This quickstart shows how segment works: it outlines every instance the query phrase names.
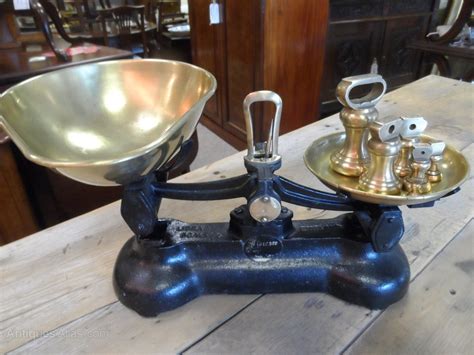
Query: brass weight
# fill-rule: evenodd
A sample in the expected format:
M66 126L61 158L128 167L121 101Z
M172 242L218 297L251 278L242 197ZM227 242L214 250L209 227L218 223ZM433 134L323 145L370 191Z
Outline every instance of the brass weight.
M428 180L432 183L436 183L442 181L442 173L440 172L438 164L442 161L443 157L443 153L446 146L444 142L440 141L435 141L430 143L433 151L431 158L431 163L430 167L426 173Z
M370 157L367 149L368 133L368 126L378 118L378 112L375 107L385 93L386 87L386 83L380 75L374 74L367 74L344 78L338 85L336 91L337 98L344 107L340 113L340 118L345 129L346 136L343 148L330 156L330 167L335 171L346 176L353 176L357 177L361 175L365 168L370 162ZM372 85L371 91L366 96L359 98L351 98L350 95L353 89L365 85Z
M404 190L413 195L421 194L425 194L431 191L431 184L426 173L431 165L431 158L433 150L430 143L415 143L413 147L412 155L411 168L412 171L410 176L405 179L403 185Z
M368 142L368 148L371 163L364 171L359 179L359 188L363 191L388 195L400 194L402 184L399 178L395 173L394 164L400 152L401 144L399 135L403 125L402 118L385 118L386 123L376 121L371 123L369 127L371 137Z
M420 135L423 133L427 126L427 121L422 117L402 117L403 123L402 129L400 133L402 146L401 147L400 154L398 158L395 163L395 171L397 175L401 178L411 175L411 169L410 164L413 147L413 144L420 142Z

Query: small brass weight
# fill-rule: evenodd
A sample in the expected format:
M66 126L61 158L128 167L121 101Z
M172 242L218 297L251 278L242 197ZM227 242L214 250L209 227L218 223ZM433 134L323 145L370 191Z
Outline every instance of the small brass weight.
M415 143L413 145L412 158L410 166L411 168L411 176L407 177L404 182L404 188L408 193L413 194L423 194L427 193L431 191L431 184L426 174L431 165L431 158L433 151L430 143Z
M431 161L431 165L426 174L427 174L428 178L431 183L436 183L442 181L442 175L439 169L439 165L443 158L443 153L445 149L445 143L441 141L435 141L431 142L432 152Z
M374 74L368 74L345 78L338 84L336 91L337 98L344 107L340 113L340 118L344 126L346 134L346 138L343 148L333 154L330 158L330 165L333 170L343 175L357 177L361 175L370 162L369 154L367 149L368 133L368 126L378 118L378 112L375 107L385 93L386 87L386 82L380 75ZM359 98L351 98L351 93L354 89L366 85L372 85L371 91L366 96Z
M413 144L420 142L420 137L421 133L423 133L427 126L427 121L422 117L411 117L413 118L402 117L403 123L404 123L402 129L400 133L401 137L401 142L402 146L401 148L400 155L395 163L395 170L397 175L401 178L408 177L411 173L410 161L412 153L413 148Z

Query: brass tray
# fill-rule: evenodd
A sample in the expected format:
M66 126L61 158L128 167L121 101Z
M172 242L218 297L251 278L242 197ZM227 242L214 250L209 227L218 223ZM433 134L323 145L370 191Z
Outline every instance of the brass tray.
M467 178L469 174L469 165L463 154L447 144L443 157L443 161L438 165L443 177L442 181L432 185L432 189L430 193L421 195L409 195L403 191L400 195L385 195L362 191L358 189L358 178L344 176L333 171L329 165L329 159L331 154L342 147L345 137L345 133L338 133L320 138L315 141L309 146L304 155L305 164L312 173L327 186L336 191L341 191L349 195L354 199L370 203L389 205L413 205L433 201L440 198L461 185ZM421 140L428 142L434 138L423 135Z

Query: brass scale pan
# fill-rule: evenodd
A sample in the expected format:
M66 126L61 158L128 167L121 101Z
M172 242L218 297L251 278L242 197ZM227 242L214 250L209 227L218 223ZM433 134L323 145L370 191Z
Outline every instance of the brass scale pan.
M330 157L332 153L340 149L344 143L345 137L345 133L336 133L318 139L311 144L306 151L304 157L305 163L308 168L319 180L332 189L336 191L340 191L350 195L354 199L370 203L388 205L411 205L430 202L439 199L458 187L466 180L469 174L469 165L465 158L461 153L451 146L447 145L443 154L443 159L438 166L443 178L440 182L432 184L432 189L430 193L417 195L408 194L403 191L398 195L386 195L363 191L358 188L358 178L345 176L333 171L329 165ZM426 135L422 135L421 140L427 143L435 139Z

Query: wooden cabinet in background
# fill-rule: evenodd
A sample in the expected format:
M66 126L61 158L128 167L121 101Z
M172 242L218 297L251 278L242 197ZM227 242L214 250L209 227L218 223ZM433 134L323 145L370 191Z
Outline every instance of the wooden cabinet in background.
M388 90L394 89L415 80L421 63L420 55L417 51L408 49L407 44L414 40L422 38L427 32L438 7L438 0L330 0L330 16L327 40L325 67L321 97L321 113L323 117L338 111L341 107L335 98L335 88L343 77L361 74L370 72L371 66L376 59L378 67L378 73L384 77L388 85Z
M38 230L37 222L28 199L27 193L22 183L22 178L19 172L12 153L12 143L8 143L0 144L0 246L35 232Z
M242 101L248 93L258 90L271 90L276 92L283 98L283 111L281 125L281 133L287 132L315 121L319 116L320 86L323 73L323 64L329 5L326 1L304 0L219 0L222 20L220 24L209 25L209 8L210 0L189 0L193 63L208 70L215 75L218 85L217 93L207 104L201 122L231 144L240 149L246 147L245 127L242 109ZM256 138L261 139L267 135L268 128L275 109L269 104L255 104L253 110L253 114Z

